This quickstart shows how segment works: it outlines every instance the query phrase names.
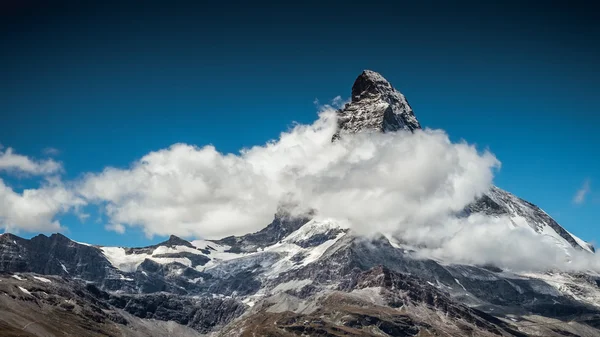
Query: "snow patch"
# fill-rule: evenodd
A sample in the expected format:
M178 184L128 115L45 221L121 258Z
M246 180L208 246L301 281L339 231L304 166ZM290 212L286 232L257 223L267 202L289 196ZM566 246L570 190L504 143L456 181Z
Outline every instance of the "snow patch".
M129 281L134 281L134 279L132 278L125 277L124 275L120 274L120 280Z
M180 263L191 268L192 262L187 258L170 258L156 257L152 255L182 252L187 250L179 249L179 248L184 246L180 246L176 249L172 249L167 247L162 246L155 249L152 254L126 254L125 248L119 247L102 247L101 249L104 255L114 267L124 272L130 273L135 272L139 265L146 259L154 261L160 264L167 264L175 262ZM195 251L194 249L187 247L191 251Z
M254 298L250 297L247 298L242 301L242 302L250 307L253 307L254 306L256 302Z
M48 279L43 277L33 276L33 278L39 281L46 283L52 283L52 281Z
M102 247L101 249L104 255L114 267L122 271L127 272L134 272L137 268L144 260L151 255L145 254L126 254L125 249L120 247Z
M583 240L571 233L567 231L568 234L583 248L587 251L591 253L594 253L590 246L590 244Z
M304 259L303 264L305 266L317 260L324 254L326 250L335 244L341 237L345 235L345 233L339 233L335 238L327 241L318 246L315 247L309 250L310 251L308 256Z
M31 296L32 294L26 289L20 286L18 288L24 293Z
M25 280L25 279L20 277L19 275L15 274L11 276L11 277L21 281Z
M210 250L210 254L202 254L212 259L203 266L197 266L196 269L200 271L204 271L212 268L216 266L219 262L231 260L247 256L252 255L252 253L235 253L227 252L225 251L231 248L231 247L227 245L220 245L215 243L211 241L203 240L195 240L190 243L198 249Z
M348 225L345 225L338 221L331 219L326 219L322 220L311 220L289 235L282 241L286 242L293 243L310 239L312 237L319 234L325 234L330 231L335 230L344 229L348 228Z
M400 244L398 240L394 238L391 234L384 234L384 236L388 241L393 248L399 249L403 249L403 248Z
M462 287L462 289L466 291L466 288L462 285L458 279L455 279L455 282Z
M546 273L521 273L522 276L539 279L548 284L556 290L555 294L552 294L553 291L545 290L545 292L552 296L566 295L578 301L590 304L596 307L600 307L600 294L597 290L596 286L567 273L559 273L550 272Z
M303 279L305 280L294 280L278 284L272 291L274 293L286 291L291 290L295 290L300 289L305 286L311 284L312 284L312 280L308 279Z

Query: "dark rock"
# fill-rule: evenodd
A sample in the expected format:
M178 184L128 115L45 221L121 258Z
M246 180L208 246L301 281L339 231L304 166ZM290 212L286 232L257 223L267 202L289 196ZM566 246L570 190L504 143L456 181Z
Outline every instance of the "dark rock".
M232 253L255 252L259 248L263 248L269 246L278 242L299 228L310 220L310 217L293 217L285 212L280 212L275 215L273 222L263 229L257 232L238 237L234 236L227 237L220 240L215 240L214 242L222 245L226 245L232 247L227 251Z
M154 255L154 257L159 258L188 258L192 263L192 267L201 266L205 265L206 263L210 261L210 258L209 258L205 256L196 254L189 252L180 252L176 253L170 253L160 254Z

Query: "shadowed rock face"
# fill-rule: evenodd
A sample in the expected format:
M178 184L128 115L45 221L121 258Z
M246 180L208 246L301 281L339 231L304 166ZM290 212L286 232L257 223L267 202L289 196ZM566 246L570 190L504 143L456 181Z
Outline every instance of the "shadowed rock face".
M14 276L0 275L0 336L61 336L66 334L74 336L198 336L198 332L204 333L226 324L242 314L246 306L236 299L224 299L209 297L187 297L164 293L147 295L113 294L101 290L94 285L55 276L41 277L35 274L25 273ZM180 327L159 322L177 322ZM156 324L142 319L154 319Z
M54 234L49 237L41 234L29 240L23 239L11 234L2 234L0 238L0 271L15 272L32 272L41 274L70 276L79 277L87 280L100 282L105 278L117 271L104 256L99 248L74 242L61 234Z
M164 294L139 295L131 296L126 295L112 296L108 302L115 307L123 310L137 317L148 319L153 319L163 321L172 321L191 328L201 333L206 333L211 331L215 327L224 325L242 314L246 308L240 301L232 299L223 299L210 297L192 298L182 297Z
M311 218L307 217L301 217L297 218L289 216L286 212L282 211L276 214L272 223L260 231L242 236L231 236L218 240L213 241L216 243L230 246L229 252L237 253L248 252L256 252L258 248L263 248L274 244L278 242L288 235L295 231L308 222Z
M173 248L177 246L182 246L191 248L196 249L190 242L180 238L174 235L171 235L168 240L162 242L155 245L148 246L144 247L132 248L127 248L126 251L127 254L150 254L157 248L162 246L170 248Z

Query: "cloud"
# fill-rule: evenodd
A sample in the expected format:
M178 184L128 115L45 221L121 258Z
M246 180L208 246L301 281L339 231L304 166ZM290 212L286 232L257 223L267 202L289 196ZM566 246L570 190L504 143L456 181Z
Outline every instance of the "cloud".
M56 218L57 214L68 212L86 204L84 200L76 196L73 191L67 188L59 181L55 179L49 179L40 187L36 189L25 189L22 193L18 193L8 186L0 178L0 227L7 232L51 232L62 231L65 229Z
M334 108L342 108L345 104L349 102L349 100L344 100L341 96L337 96L331 100L330 106Z
M238 154L221 154L212 146L199 147L185 144L175 144L168 148L149 153L127 169L107 168L102 173L86 175L78 186L78 192L87 199L104 207L111 223L142 228L148 236L173 234L187 236L215 238L235 234L243 234L261 229L270 222L277 207L284 200L299 207L289 210L297 214L312 208L320 215L350 221L357 232L388 231L401 227L417 227L439 216L458 211L488 189L492 181L494 171L500 164L490 152L479 153L476 148L465 143L452 144L444 132L433 130L384 134L360 134L332 143L331 139L336 130L335 108L326 105L313 125L297 125L291 130L281 134L278 140L243 150Z
M119 234L124 234L126 230L125 228L126 227L121 224L109 224L105 225L105 227L106 230L113 231Z
M583 183L579 190L576 193L573 199L573 203L577 204L579 205L584 203L587 196L591 190L590 181L589 179L586 179Z
M419 248L417 257L442 259L449 262L476 264L492 264L517 271L554 269L571 270L600 269L599 259L593 255L558 244L552 237L538 234L529 227L515 227L510 218L474 214L467 217L457 216L466 206L488 190L501 163L489 151L480 151L465 142L452 143L445 132L438 130L419 130L415 132L379 133L365 133L342 137L336 142L331 141L337 125L334 106L327 105L322 108L318 120L310 125L296 125L276 140L232 154L219 153L213 146L198 147L186 144L175 144L167 148L149 153L126 169L108 168L99 173L87 174L77 185L77 190L85 199L102 206L109 220L107 229L123 234L128 227L140 227L148 236L173 234L187 237L212 238L244 234L262 229L272 220L273 213L283 205L295 216L313 210L318 217L333 218L348 225L358 235L388 233Z
M34 160L24 155L16 154L12 148L8 147L3 152L0 147L0 171L5 171L18 174L41 175L48 175L62 172L63 169L62 164L51 159L43 160Z
M553 270L574 271L591 270L600 271L600 260L598 256L557 242L552 236L539 234L530 227L515 227L507 216L492 217L481 214L474 214L464 218L450 217L440 219L436 222L421 228L397 233L397 237L401 238L417 249L417 256L421 258L434 258L453 263L484 265L490 264L515 271L540 271Z
M60 150L56 149L58 148L51 147L47 147L42 150L42 152L43 154L49 156L56 156L60 154Z

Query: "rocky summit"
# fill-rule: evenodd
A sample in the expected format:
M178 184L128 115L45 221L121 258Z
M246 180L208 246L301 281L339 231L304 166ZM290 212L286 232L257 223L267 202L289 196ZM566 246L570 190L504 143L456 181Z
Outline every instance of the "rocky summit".
M404 130L411 131L422 128L421 127L404 95L397 90L382 76L378 73L368 70L364 70L356 79L352 88L352 95L351 102L346 104L344 108L338 111L338 118L339 132L335 134L334 139L345 133L352 133L368 131L382 132Z
M358 235L334 220L315 219L311 213L300 217L278 212L271 223L258 232L215 240L187 240L174 236L161 243L146 247L105 247L75 242L60 234L25 239L7 233L0 236L0 336L244 336L600 336L600 276L552 271L542 273L520 273L493 266L455 264L421 257L414 253L419 249L383 233L368 238ZM350 137L357 132L392 132L401 130L413 132L421 127L405 97L378 73L365 69L353 84L351 101L338 111L340 129L333 138ZM526 228L561 247L575 248L585 254L595 254L592 246L568 232L540 208L497 187L491 187L489 191L469 205L457 217L480 213L493 217L506 216L514 226Z

